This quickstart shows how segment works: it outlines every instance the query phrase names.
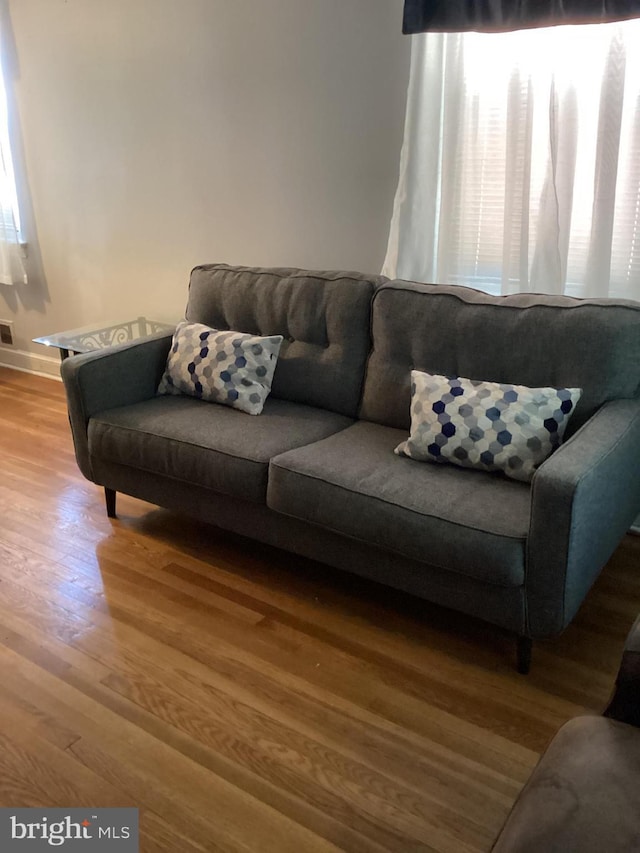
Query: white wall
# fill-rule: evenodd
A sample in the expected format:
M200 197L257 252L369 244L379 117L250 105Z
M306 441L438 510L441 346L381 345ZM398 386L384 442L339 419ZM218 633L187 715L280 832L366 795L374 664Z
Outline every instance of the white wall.
M170 320L183 314L189 270L197 263L209 262L353 269L378 273L383 260L398 170L409 59L409 39L401 35L402 0L5 0L11 23L4 34L13 42L12 86L22 140L24 171L32 210L30 284L13 288L0 285L0 318L14 320L17 349L43 355L31 337L76 326L140 314ZM55 365L23 355L24 366L55 369ZM0 348L0 363L18 359L14 352Z

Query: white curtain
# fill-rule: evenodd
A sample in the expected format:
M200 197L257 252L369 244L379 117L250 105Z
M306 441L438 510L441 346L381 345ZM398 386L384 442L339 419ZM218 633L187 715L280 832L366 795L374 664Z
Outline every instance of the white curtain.
M13 162L10 145L7 101L4 80L0 65L0 285L11 285L27 282L25 265L26 247L21 238L19 211Z
M497 293L527 291L640 299L640 21L617 24L552 28L496 34L429 34L412 36L412 60L400 174L383 273L389 276L430 282L467 284Z

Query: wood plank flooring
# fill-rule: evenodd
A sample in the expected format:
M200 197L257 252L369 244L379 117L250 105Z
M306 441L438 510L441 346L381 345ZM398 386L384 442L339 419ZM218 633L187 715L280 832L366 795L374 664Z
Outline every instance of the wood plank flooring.
M119 495L117 521L106 518L102 490L82 479L75 462L60 383L0 368L0 806L137 806L141 816L141 851L252 853L396 852L475 853L488 850L514 800L547 742L566 719L587 712L600 712L609 696L625 636L640 608L640 537L627 536L589 595L576 621L561 638L536 644L531 676L518 676L513 667L513 639L497 629L328 568L221 532L139 501Z

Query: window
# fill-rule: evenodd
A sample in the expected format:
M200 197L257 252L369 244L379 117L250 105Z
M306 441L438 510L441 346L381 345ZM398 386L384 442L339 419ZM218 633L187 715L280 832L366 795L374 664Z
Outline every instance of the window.
M467 284L498 293L532 290L580 295L640 298L640 50L640 21L617 24L552 28L496 34L433 34L413 36L412 63L400 181L394 209L385 274L437 282Z
M5 84L0 64L0 284L11 285L26 281L24 263L25 247L21 233L21 224L12 154L10 144L8 111Z

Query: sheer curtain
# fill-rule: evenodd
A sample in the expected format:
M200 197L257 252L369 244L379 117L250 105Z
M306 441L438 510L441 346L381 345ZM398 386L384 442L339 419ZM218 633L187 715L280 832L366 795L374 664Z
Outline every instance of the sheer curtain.
M25 246L21 239L19 211L14 170L10 145L7 101L4 78L0 62L0 285L12 285L27 282L25 266Z
M496 34L428 34L412 36L412 61L400 174L383 273L389 276L441 283L462 283L499 293L531 291L587 296L640 297L640 21L617 24L552 28Z

